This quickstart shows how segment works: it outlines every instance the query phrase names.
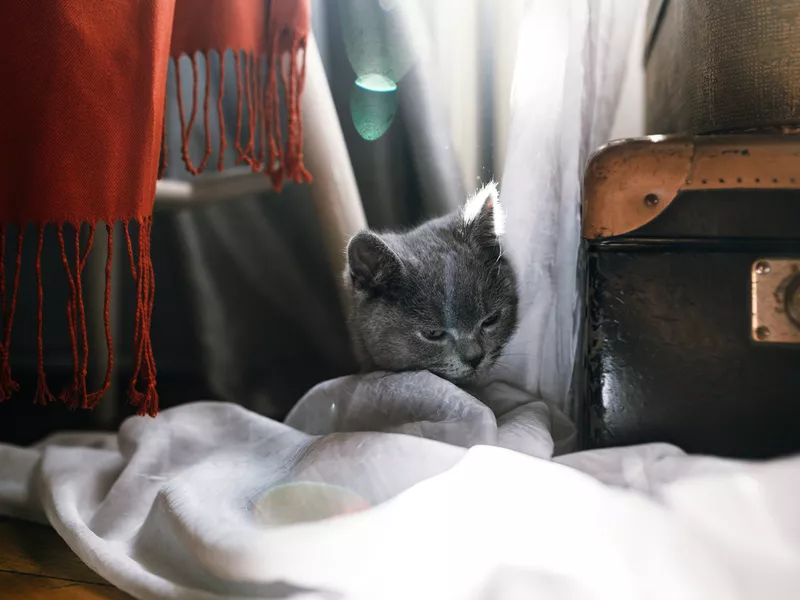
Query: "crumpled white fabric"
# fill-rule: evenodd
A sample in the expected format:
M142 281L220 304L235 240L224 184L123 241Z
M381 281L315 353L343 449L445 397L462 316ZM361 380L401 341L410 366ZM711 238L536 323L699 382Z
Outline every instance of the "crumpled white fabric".
M375 431L409 434L464 447L479 445L496 445L546 459L573 450L576 437L574 426L559 409L503 382L493 382L469 393L449 382L426 372L396 374L382 373L344 377L316 385L294 408L284 421L287 425L314 435L324 435L336 432Z
M552 460L487 444L502 443L503 429L469 395L427 373L409 375L434 392L398 412L387 411L385 432L360 431L398 397L402 375L356 377L329 382L310 392L290 417L294 425L318 432L315 436L224 402L193 403L164 411L156 420L134 417L125 422L116 438L107 434L57 435L35 448L0 447L0 513L49 522L84 562L109 581L139 599L243 599L306 598L458 600L575 599L794 599L800 582L800 458L757 464L689 456L665 444L567 454ZM538 451L558 445L543 435L553 417L538 409L510 421L540 431ZM316 418L325 399L336 398L329 422ZM470 449L432 439L445 437Z
M297 590L336 591L348 597L383 597L384 588L346 582L354 575L343 572L327 582L317 579L326 560L293 563L292 549L305 553L304 529L286 525L331 517L381 504L423 480L444 472L462 460L467 448L479 445L505 445L549 460L556 447L567 448L575 436L570 422L555 408L502 384L486 389L486 399L494 402L500 418L484 403L453 384L427 372L398 374L378 373L345 377L319 384L302 399L282 424L232 404L215 402L192 403L165 411L156 419L132 417L123 424L118 436L99 433L58 434L29 449L0 445L0 513L52 524L83 561L114 584L138 598L279 598ZM314 547L328 536L312 534Z

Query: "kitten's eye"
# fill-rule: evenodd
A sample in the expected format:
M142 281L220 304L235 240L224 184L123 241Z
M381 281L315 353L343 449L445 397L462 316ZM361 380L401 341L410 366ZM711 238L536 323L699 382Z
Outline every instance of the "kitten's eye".
M499 313L492 313L481 322L481 329L489 328L497 324L499 317Z
M427 340L432 341L441 341L446 337L446 332L442 330L428 330L420 332L421 336Z

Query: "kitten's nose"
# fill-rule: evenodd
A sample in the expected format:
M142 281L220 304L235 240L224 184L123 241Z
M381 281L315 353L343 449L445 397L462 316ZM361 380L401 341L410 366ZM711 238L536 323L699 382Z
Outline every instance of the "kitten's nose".
M472 368L476 370L481 363L484 357L484 353L481 353L471 358L465 360L466 364L467 364Z
M462 361L473 369L477 369L481 363L485 355L484 351L478 343L473 341L473 342L465 344L459 349L459 354Z

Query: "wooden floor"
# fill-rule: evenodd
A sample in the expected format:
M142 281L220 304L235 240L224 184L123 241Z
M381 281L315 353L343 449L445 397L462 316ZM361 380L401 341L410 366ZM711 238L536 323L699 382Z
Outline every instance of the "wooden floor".
M5 600L109 600L132 600L130 596L118 590L103 580L82 563L55 532L48 527L0 517L0 599Z

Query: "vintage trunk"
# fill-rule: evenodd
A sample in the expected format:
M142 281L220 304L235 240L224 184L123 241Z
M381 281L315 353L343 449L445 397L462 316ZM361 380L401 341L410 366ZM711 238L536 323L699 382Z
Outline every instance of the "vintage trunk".
M700 133L800 125L800 0L650 0L648 15L648 42L646 50L646 131L651 134Z
M584 446L597 447L659 441L673 443L690 452L752 458L777 456L800 450L800 135L743 135L645 138L610 144L596 153L585 172L583 232L587 255L586 317L578 389L584 408Z

